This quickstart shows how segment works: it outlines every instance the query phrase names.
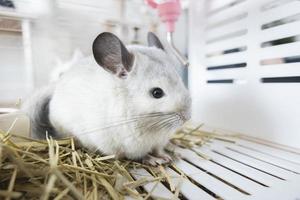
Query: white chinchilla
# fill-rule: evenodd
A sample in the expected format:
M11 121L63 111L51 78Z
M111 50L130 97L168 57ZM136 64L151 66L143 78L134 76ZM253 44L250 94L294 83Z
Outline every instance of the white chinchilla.
M54 83L46 88L41 90L39 95L24 106L24 111L28 113L31 119L33 135L44 139L46 131L54 137L63 137L71 134L79 140L82 145L92 150L98 150L105 154L114 154L118 157L124 157L136 160L142 159L144 162L152 164L159 158L170 162L170 158L163 150L172 134L190 118L191 98L180 77L176 70L178 63L174 61L164 48L158 38L152 33L148 34L149 47L141 46L129 46L125 47L118 37L110 33L106 32L98 35L93 44L93 57L84 58L76 63Z

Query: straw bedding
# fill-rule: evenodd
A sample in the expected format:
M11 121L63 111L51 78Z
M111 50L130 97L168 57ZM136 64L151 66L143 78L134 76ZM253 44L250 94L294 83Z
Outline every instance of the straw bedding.
M105 156L95 153L89 152L85 149L77 145L73 138L69 138L58 140L54 140L50 138L44 141L36 140L3 132L0 132L0 199L106 199L124 199L124 197L131 197L135 199L147 199L150 195L140 187L150 182L157 182L161 181L168 185L175 195L179 195L178 189L170 182L170 178L163 166L152 167L128 160L116 160L113 155ZM192 129L186 127L177 132L171 142L176 145L186 148L190 148L196 145L201 145L212 136L198 130L200 126ZM150 172L154 178L142 178L134 181L129 171L137 168L143 168ZM186 178L183 173L181 178Z

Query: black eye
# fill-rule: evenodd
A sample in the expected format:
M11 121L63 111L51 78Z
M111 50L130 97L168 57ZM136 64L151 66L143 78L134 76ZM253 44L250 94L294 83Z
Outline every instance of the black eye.
M164 95L164 91L160 88L154 88L151 90L151 94L154 98L158 98L156 99L163 97Z

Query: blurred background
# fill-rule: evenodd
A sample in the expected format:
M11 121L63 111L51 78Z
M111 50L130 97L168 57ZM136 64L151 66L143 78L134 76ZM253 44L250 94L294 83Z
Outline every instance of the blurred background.
M86 56L91 55L91 45L95 37L103 31L107 31L117 34L125 44L146 44L147 31L153 31L164 40L166 30L160 21L156 10L152 9L142 0L87 0L83 1L75 0L0 0L0 92L0 107L8 106L12 106L17 103L19 99L26 97L32 90L40 87L48 83L51 71L56 67L59 61L66 62L71 59L75 51L80 51ZM188 1L182 1L183 11L176 25L177 30L174 36L174 42L177 47L183 54L187 55L187 34L188 26L187 19Z

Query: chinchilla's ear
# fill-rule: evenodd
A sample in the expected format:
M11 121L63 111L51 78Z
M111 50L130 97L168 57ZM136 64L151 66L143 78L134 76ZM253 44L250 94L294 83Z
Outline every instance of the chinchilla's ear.
M164 50L164 48L158 37L153 33L152 32L148 32L147 41L148 39L148 45L149 47L154 46L160 49Z
M106 70L116 75L121 78L125 78L130 71L131 71L134 60L134 55L129 52L128 51L124 45L120 40L118 37L111 33L107 32L103 32L97 36L93 43L93 54L95 59L98 64Z

